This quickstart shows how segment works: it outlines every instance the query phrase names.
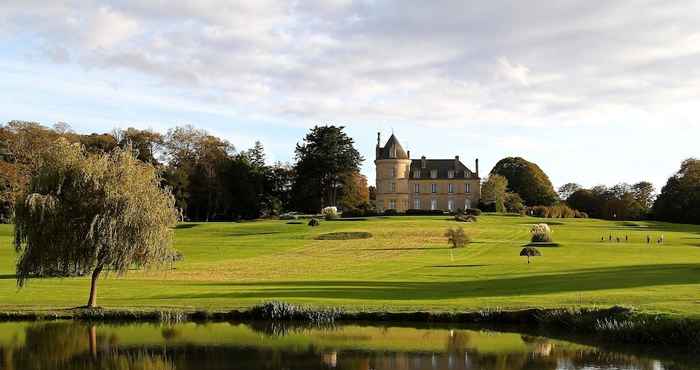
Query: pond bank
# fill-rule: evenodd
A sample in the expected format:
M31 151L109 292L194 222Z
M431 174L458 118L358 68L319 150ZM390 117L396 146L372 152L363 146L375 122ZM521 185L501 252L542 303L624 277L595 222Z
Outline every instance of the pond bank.
M665 347L691 347L700 345L700 320L639 313L625 307L566 309L530 309L510 311L494 310L467 312L347 312L333 308L316 308L289 304L281 302L269 302L246 310L216 311L150 310L73 309L49 311L14 311L0 312L0 321L37 321L70 320L93 322L160 322L167 323L190 322L247 322L256 321L285 322L297 325L331 325L358 322L376 324L388 323L433 324L447 324L513 326L529 329L541 329L556 333L583 335L619 344L650 345Z

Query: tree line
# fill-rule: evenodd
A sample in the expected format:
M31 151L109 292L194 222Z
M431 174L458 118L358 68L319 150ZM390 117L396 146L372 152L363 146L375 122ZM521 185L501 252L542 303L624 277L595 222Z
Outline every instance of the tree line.
M538 165L519 157L508 157L499 161L482 184L482 200L480 206L483 210L489 211L523 213L529 212L533 215L551 214L555 217L576 217L583 216L603 219L634 220L649 219L663 221L700 224L700 160L692 158L683 161L678 172L669 178L666 184L658 194L652 183L643 180L633 184L621 183L612 186L600 185L589 188L585 188L575 183L563 184L556 192L548 177Z
M79 143L87 153L98 154L110 153L117 149L131 149L139 161L149 164L158 170L162 179L161 187L171 190L181 219L199 221L250 219L274 215L290 211L318 212L323 206L338 205L347 208L364 207L369 204L367 179L358 172L363 159L342 126L315 126L296 147L294 164L278 162L268 165L263 144L257 141L252 148L238 150L228 141L189 125L175 127L164 133L133 128L121 129L106 133L79 134L72 131L68 125L62 123L47 127L35 122L12 121L0 126L0 220L10 222L15 206L15 200L20 192L27 187L32 174L37 169L39 156L60 138L72 143Z

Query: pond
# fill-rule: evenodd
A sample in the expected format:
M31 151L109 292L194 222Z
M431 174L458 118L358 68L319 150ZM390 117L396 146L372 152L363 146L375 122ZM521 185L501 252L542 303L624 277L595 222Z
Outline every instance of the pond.
M443 327L435 328L347 325L324 328L293 328L270 324L188 323L172 325L138 324L119 325L107 324L91 325L73 322L37 322L33 323L0 323L0 370L47 369L139 369L147 370L169 369L351 369L355 370L414 369L546 370L551 369L638 369L651 370L696 369L693 359L668 357L656 358L652 355L610 351L594 346L518 333Z

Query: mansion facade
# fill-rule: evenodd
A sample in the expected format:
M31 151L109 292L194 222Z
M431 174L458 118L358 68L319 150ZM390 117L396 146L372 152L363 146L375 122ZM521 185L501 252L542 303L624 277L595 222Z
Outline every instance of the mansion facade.
M475 173L466 167L456 155L453 159L428 159L424 156L419 159L410 159L410 151L405 151L393 133L384 146L380 146L380 133L377 140L375 165L376 169L376 209L381 212L392 209L398 212L404 212L410 209L454 211L461 209L477 207L480 197L480 182L478 164L478 158L475 163Z

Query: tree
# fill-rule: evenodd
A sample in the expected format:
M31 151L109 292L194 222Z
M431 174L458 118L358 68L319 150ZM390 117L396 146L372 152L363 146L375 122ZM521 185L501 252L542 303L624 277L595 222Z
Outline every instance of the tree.
M452 245L452 248L456 248L463 247L470 242L470 238L464 232L463 228L459 227L453 228L448 228L445 233L445 237L447 238L448 243Z
M343 175L341 179L342 185L339 198L340 198L339 203L343 210L358 208L369 203L369 193L367 179L365 176L358 172L350 172Z
M631 191L633 194L634 198L641 206L645 212L649 211L653 206L654 201L655 197L655 189L652 183L646 181L642 181L635 184L631 186Z
M522 249L519 255L522 256L526 256L527 258L527 263L530 264L530 257L541 256L541 253L536 247L528 246Z
M21 288L29 279L48 275L61 276L92 275L91 288L87 307L96 307L97 281L103 270L109 269L123 275L132 266L142 266L166 262L174 256L170 248L174 224L177 218L172 195L160 186L161 180L154 166L138 161L130 149L115 151L109 154L89 154L78 145L59 138L42 156L42 160L31 176L28 186L17 201L14 246L20 255L17 264L17 282Z
M524 206L522 198L517 193L507 192L504 199L504 206L507 212L515 213L519 213L524 210L525 206Z
M581 189L583 187L576 183L566 183L559 188L558 191L559 198L562 200L566 200L567 199L575 192Z
M119 147L124 148L130 146L136 153L138 160L155 165L159 164L157 158L163 149L164 143L164 137L160 133L150 130L141 130L130 127L128 129L116 131L114 135L117 139Z
M539 166L520 157L508 157L499 161L492 170L490 174L495 174L503 176L508 180L508 191L514 192L519 194L527 206L543 205L547 206L552 205L557 202L558 198L552 184L546 174L541 170Z
M483 202L493 205L496 212L505 212L506 210L505 206L506 190L508 187L508 180L503 176L495 174L491 174L482 185L481 193Z
M315 126L305 137L303 143L297 144L295 152L296 161L295 170L296 176L293 193L296 198L296 206L303 210L315 212L326 206L336 206L338 192L343 183L343 175L354 172L359 172L359 166L364 159L354 147L354 141L344 131L344 126Z
M567 205L572 208L586 213L591 217L600 217L602 204L601 205L601 200L592 190L586 189L579 189L572 193L566 200Z
M700 224L700 160L691 158L682 162L680 170L675 174L669 178L666 184L662 189L653 206L653 213L655 218L666 221L687 223Z

